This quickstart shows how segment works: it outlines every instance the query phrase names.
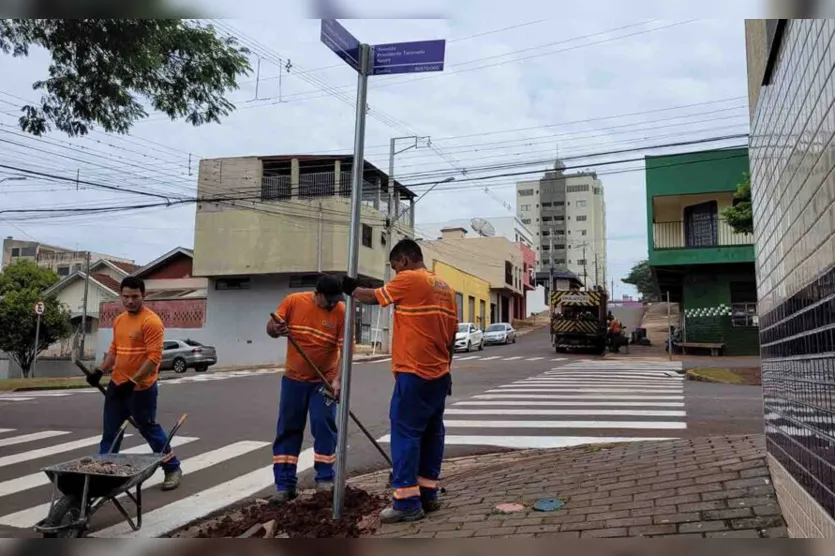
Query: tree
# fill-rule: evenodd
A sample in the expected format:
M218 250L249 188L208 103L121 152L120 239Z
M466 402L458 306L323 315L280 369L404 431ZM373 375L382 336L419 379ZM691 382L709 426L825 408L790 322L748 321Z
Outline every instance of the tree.
M659 301L658 287L652 275L651 267L646 259L634 265L627 276L621 280L624 283L632 285L636 287L643 300L648 302Z
M4 351L21 367L24 377L28 378L36 353L34 343L37 324L37 316L34 312L34 306L39 300L45 303L45 311L41 318L37 354L46 349L52 344L71 335L70 312L54 297L44 297L42 292L59 281L58 275L50 270L42 268L29 261L21 261L11 265L7 265L0 275L0 350Z
M748 234L753 234L753 216L751 200L751 191L750 174L744 173L742 181L737 185L737 190L734 196L733 206L725 208L722 215L727 219L729 225L733 228L735 233Z
M22 130L40 137L53 127L72 136L86 135L95 123L108 132L127 133L135 122L148 116L144 106L148 105L173 119L182 118L196 126L211 122L217 123L236 107L224 97L227 93L238 88L237 77L251 72L246 49L238 46L234 38L219 38L213 27L177 19L0 19L0 51L17 56L27 56L32 45L48 49L52 57L48 78L34 83L33 88L44 92L39 106L25 105L18 123Z

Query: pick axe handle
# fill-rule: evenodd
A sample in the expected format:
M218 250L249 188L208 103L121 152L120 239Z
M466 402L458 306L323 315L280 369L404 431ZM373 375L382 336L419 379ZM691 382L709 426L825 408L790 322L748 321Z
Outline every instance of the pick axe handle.
M93 373L88 369L84 363L76 359L75 362L76 366L87 376L91 376ZM128 417L128 422L136 428L139 429L138 425L135 422L132 417ZM104 388L101 384L97 384L97 389L104 395L106 395L106 392Z
M314 369L324 383L327 392L338 402L335 397L332 389L330 383L325 376L315 364L307 355L292 336L288 334L287 337L289 343L295 348L310 367ZM387 462L393 468L393 463L390 457L349 408L349 416ZM282 322L275 313L271 313L271 318L276 322Z

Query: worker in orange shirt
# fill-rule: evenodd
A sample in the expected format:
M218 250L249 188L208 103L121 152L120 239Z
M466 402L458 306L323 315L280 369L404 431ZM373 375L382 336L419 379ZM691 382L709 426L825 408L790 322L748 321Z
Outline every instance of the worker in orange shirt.
M315 481L319 489L329 490L333 488L335 455L337 438L336 417L336 404L327 402L321 378L292 344L288 342L284 376L282 377L277 430L273 448L274 478L277 492L269 499L272 504L279 505L295 498L297 481L296 471L307 419L309 412L314 445L314 457ZM318 281L315 291L290 294L282 302L276 312L278 320L271 318L267 325L268 336L275 338L290 334L305 353L327 379L337 398L340 390L339 367L345 312L340 280L331 276L322 276Z
M389 283L378 289L357 288L356 280L347 277L343 279L343 291L364 304L394 305L394 334L392 340L392 364L396 382L390 406L393 500L393 505L380 513L382 523L422 520L426 512L439 509L437 497L444 450L445 431L443 420L446 398L451 392L450 370L458 321L455 294L452 288L425 267L420 246L410 238L396 243L390 254L391 267L397 274Z
M125 277L120 284L120 294L125 311L116 318L113 325L113 340L102 364L87 377L87 382L92 386L97 386L106 372L112 372L106 391L103 415L103 430L99 454L118 453L122 437L116 438L121 425L131 416L142 435L155 453L165 453L162 467L165 474L162 490L174 490L180 485L182 476L180 463L170 448L166 447L167 435L156 419L158 388L157 380L162 354L164 335L164 326L159 316L144 305L145 285L141 279L134 277Z

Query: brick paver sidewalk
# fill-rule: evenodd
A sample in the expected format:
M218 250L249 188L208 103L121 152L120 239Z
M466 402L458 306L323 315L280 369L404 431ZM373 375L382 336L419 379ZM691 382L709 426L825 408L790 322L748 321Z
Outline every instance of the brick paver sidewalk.
M465 538L470 537L647 537L662 536L774 538L788 536L765 461L765 444L762 436L725 436L690 440L660 441L554 450L507 453L452 460L444 467L442 509L417 523L380 526L377 537ZM540 498L559 498L565 502L562 508L551 513L532 510L533 503ZM384 473L357 479L353 483L371 490L386 491ZM505 515L496 510L496 505L509 502L524 504L526 510Z

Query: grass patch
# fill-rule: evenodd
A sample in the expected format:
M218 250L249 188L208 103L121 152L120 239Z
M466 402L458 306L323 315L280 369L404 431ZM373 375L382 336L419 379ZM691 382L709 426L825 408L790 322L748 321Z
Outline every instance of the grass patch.
M25 379L22 378L18 379L10 379L0 380L0 391L7 392L32 390L61 389L72 389L89 387L84 378L35 378ZM103 378L101 382L102 386L106 386L109 380L108 376Z
M699 368L686 371L688 379L692 380L733 385L761 385L761 372L760 368Z

